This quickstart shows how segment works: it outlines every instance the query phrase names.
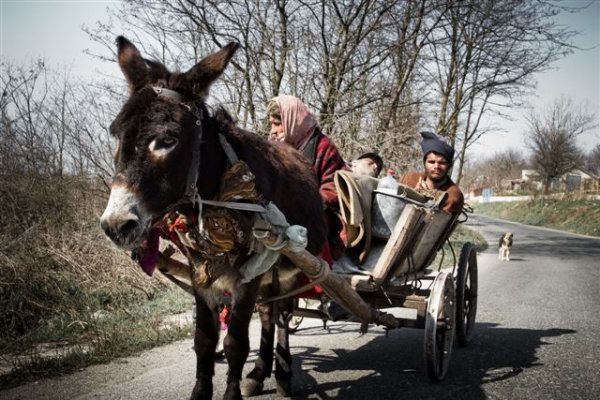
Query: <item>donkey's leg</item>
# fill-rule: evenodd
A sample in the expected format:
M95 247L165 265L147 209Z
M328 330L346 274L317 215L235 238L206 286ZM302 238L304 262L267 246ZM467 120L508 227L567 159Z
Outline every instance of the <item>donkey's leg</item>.
M191 400L197 400L212 399L213 390L212 381L214 373L214 356L219 334L217 325L218 321L217 311L210 309L202 296L196 294L196 316L194 342L194 347L197 359L196 376L196 383L191 396Z
M277 343L275 359L276 360L275 375L277 383L276 389L278 394L288 398L291 394L292 368L292 360L289 343L289 322L292 315L294 305L292 297L280 301L277 325Z
M247 359L249 351L249 324L253 313L259 287L260 277L248 283L243 285L233 294L231 316L227 334L224 341L224 352L229 366L227 380L227 388L223 398L226 400L241 400L242 398L240 387L240 383L244 365Z
M254 368L245 378L242 387L242 394L246 397L256 396L262 392L265 379L271 375L273 360L274 339L275 325L272 321L272 314L273 308L271 303L262 304L257 307L261 323L261 338L259 352Z

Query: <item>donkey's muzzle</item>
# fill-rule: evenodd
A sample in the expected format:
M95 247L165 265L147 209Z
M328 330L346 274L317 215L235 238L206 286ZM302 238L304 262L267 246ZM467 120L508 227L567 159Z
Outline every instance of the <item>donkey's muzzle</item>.
M139 205L139 200L135 193L122 186L118 186L112 188L106 209L101 217L100 222L101 227L108 237L117 245L124 248L133 248L141 243L147 226L150 219Z
M131 247L141 240L140 236L143 232L143 228L137 216L130 214L129 218L114 219L106 218L102 218L100 223L101 227L107 236L116 244L121 247Z

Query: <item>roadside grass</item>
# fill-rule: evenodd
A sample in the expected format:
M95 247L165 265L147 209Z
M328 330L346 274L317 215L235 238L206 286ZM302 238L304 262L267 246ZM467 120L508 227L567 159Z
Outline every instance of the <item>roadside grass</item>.
M459 251L465 243L470 242L474 245L476 251L480 252L485 250L488 248L488 244L481 234L464 226L459 224L456 228L452 235L450 236L450 240L454 247L454 249Z
M13 368L10 373L0 376L0 388L5 389L36 379L63 374L94 364L102 363L184 338L190 335L191 323L173 324L165 323L165 317L192 310L193 297L176 287L159 292L151 301L140 304L133 304L126 308L109 312L103 311L81 316L75 321L68 315L58 315L44 322L27 334L8 339L2 338L2 354L1 359L4 365L9 365Z
M480 214L535 226L547 227L585 235L600 237L600 200L588 200L571 198L558 199L541 197L541 196L529 201L502 202L480 203L473 206L475 212Z
M128 255L111 244L99 228L98 220L106 201L106 194L101 183L84 178L44 176L35 174L0 175L0 387L4 388L50 375L56 375L95 363L103 362L185 337L190 330L186 325L162 324L166 316L191 310L193 298L167 281L146 276Z

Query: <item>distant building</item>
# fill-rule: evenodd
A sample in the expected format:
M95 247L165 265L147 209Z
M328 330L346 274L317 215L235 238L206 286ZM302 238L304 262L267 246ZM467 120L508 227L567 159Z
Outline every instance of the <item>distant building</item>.
M513 179L503 179L500 183L501 189L506 190L537 190L537 191L541 190L543 186L539 179L539 175L536 170L525 169L521 171L521 178Z
M549 190L552 192L573 192L598 191L600 186L600 179L578 169L575 169L567 173L566 173L559 177L552 179ZM514 182L517 183L523 184L527 182L531 188L538 190L543 189L543 184L538 173L534 170L522 170L522 176L521 180L514 180L519 182Z
M485 189L489 188L493 189L499 193L504 193L520 191L524 193L542 192L544 184L537 171L529 169L521 170L521 179L504 179L494 185L490 178L482 175L476 178L469 186L466 192L467 198L475 198L484 195ZM556 193L600 193L600 178L587 173L579 169L575 169L557 178L553 179L550 184L549 191Z
M539 175L536 170L527 169L523 169L521 172L521 179L524 181L538 181L539 179Z
M559 190L568 192L583 191L591 191L598 190L599 179L596 177L594 177L587 173L578 169L576 169L563 175L560 179L559 186Z

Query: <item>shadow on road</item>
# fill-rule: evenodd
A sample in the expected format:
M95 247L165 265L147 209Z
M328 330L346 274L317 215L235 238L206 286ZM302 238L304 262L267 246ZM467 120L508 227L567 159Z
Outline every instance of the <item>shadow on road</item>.
M422 331L405 329L390 332L388 339L384 336L377 337L361 347L337 350L335 356L322 356L316 347L295 348L294 371L294 399L326 399L330 398L347 399L478 399L487 399L483 386L489 383L511 379L527 369L540 366L536 352L541 346L552 345L545 339L577 332L569 329L552 329L544 330L505 328L491 323L478 323L472 343L466 348L454 347L449 372L444 382L431 384L427 376L424 363ZM322 377L334 372L343 379L334 381ZM297 334L313 335L319 328L311 328ZM332 325L331 330L334 334L336 329Z

